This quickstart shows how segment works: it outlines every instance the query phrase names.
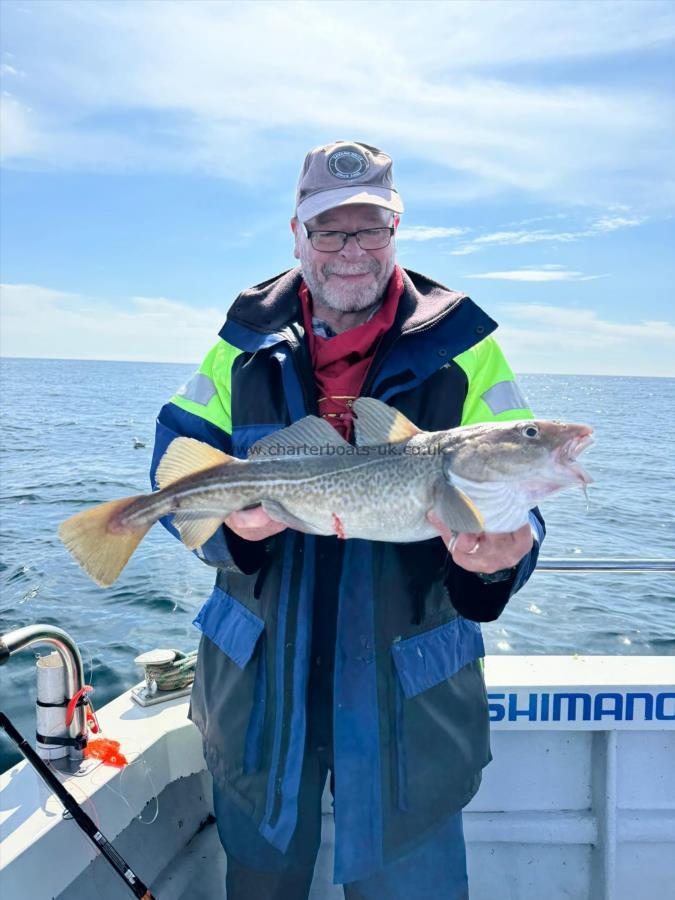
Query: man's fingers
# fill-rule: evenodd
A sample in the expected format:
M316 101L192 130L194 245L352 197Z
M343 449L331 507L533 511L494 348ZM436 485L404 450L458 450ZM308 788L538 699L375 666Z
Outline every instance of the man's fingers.
M453 550L455 552L472 555L476 553L480 546L482 535L478 533L465 532L457 535L454 543Z
M515 531L502 536L509 539L502 547L505 554L510 553L515 559L514 565L527 553L529 552L533 545L533 536L531 527L528 523Z
M266 527L274 521L262 506L260 506L250 509L236 511L230 514L225 520L229 527L234 528L249 528Z
M480 534L468 533L460 534L447 546L456 564L469 571L475 572L490 573L515 566L531 549L533 541L531 527L527 524L515 531L507 533L484 533Z
M275 520L260 506L252 509L233 512L224 520L226 525L239 536L247 540L256 541L263 540L285 530L286 525Z

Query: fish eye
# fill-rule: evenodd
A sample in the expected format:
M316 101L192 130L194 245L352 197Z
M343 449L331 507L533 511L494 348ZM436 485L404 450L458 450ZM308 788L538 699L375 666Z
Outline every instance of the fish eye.
M538 437L540 432L538 426L534 424L528 424L521 429L521 434L526 437L532 439Z

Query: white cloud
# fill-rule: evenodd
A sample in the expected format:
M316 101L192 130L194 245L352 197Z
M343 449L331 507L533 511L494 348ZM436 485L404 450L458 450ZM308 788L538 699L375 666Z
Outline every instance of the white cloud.
M589 234L594 232L607 233L615 231L623 228L639 226L645 221L645 217L633 217L615 216L613 217L603 217L592 224L589 230Z
M113 302L28 284L7 284L0 286L2 302L0 306L0 347L3 356L16 356L145 361L198 362L215 342L226 313L226 309L196 308L183 302L164 298L133 297L124 308Z
M477 252L481 249L479 246L467 244L456 248L450 251L450 255L455 256L461 256L470 255Z
M474 239L474 244L478 245L491 244L502 246L507 245L514 245L539 242L544 241L571 242L577 239L579 236L571 232L552 232L541 229L530 231L502 231L480 236Z
M508 223L508 227L518 227L544 221L557 220L567 218L568 214L566 213L555 213L546 215L528 218Z
M508 307L509 313L514 319L556 328L563 327L569 330L573 329L589 335L595 342L600 336L604 342L614 343L626 340L656 340L671 343L675 342L675 325L666 321L643 321L639 323L627 323L613 322L601 319L594 310L581 308L558 307L545 304L513 304Z
M572 243L587 238L597 238L622 229L640 226L648 219L643 216L604 216L598 219L593 220L586 226L580 229L563 231L552 231L548 229L521 230L515 231L500 231L479 235L452 251L452 255L467 255L489 246L513 246L545 242L564 243Z
M433 240L455 237L468 233L471 229L459 227L445 227L414 225L400 226L396 234L396 241L415 241L419 242Z
M602 318L595 310L536 304L497 305L494 311L502 323L496 335L512 366L519 372L533 372L664 376L675 377L675 325L667 321L618 322Z
M32 120L31 111L12 97L9 92L3 91L0 97L0 133L3 137L0 141L0 159L18 158L30 156L39 148L41 139Z
M215 308L199 309L176 299L133 297L123 308L112 302L28 284L2 285L0 313L0 349L5 356L19 356L197 363L213 343L227 311ZM620 322L603 319L595 310L538 304L497 305L491 310L502 323L496 335L516 371L603 374L675 375L675 324L664 321Z
M585 275L579 272L563 269L557 266L546 266L539 269L529 268L511 271L492 272L467 275L466 278L525 282L554 282L558 281L575 282L593 280L606 276L602 275Z
M624 201L627 193L657 203L668 193L663 186L670 159L669 96L651 87L620 88L610 81L590 85L532 81L517 74L517 68L499 73L498 66L610 54L663 44L674 33L674 17L668 4L483 3L480 17L473 2L433 3L418 4L270 2L240 3L59 3L35 6L30 43L18 47L9 26L7 39L27 77L24 99L36 108L28 140L24 132L11 143L13 159L24 159L26 146L33 164L104 169L196 170L239 180L272 181L281 166L296 164L300 147L342 135L368 136L396 156L433 165L453 183L451 194L465 196L513 189L573 201ZM155 123L143 129L129 128L124 116L141 114ZM289 61L302 59L303 77ZM381 28L385 8L388 28Z

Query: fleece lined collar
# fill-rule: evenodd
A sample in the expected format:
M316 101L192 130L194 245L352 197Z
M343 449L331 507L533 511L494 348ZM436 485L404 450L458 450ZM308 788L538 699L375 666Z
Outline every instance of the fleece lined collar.
M302 323L302 312L298 292L302 282L302 274L299 266L244 291L237 297L228 313L227 320L220 335L226 337L225 333L242 328L251 330L261 335L277 335L292 323ZM402 333L410 333L426 329L445 317L450 311L459 306L466 296L450 289L414 271L402 269L404 286L394 327Z

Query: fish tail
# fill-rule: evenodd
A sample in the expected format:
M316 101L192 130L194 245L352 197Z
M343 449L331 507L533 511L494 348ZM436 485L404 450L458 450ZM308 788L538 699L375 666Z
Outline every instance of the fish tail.
M100 586L107 587L114 582L143 538L154 522L137 526L122 524L122 513L142 497L130 497L101 504L77 514L64 521L59 528L59 536L70 553L90 577Z

